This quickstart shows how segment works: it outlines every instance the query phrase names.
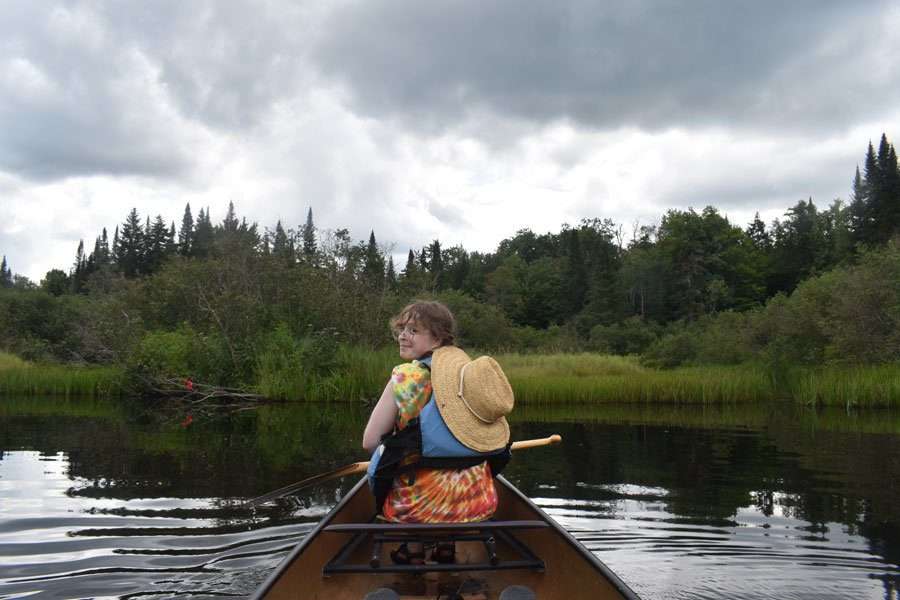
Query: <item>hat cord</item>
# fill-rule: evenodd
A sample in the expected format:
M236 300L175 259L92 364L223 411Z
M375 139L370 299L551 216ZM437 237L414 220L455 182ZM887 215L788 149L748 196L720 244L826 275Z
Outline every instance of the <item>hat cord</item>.
M462 401L467 409L477 418L481 421L489 425L494 422L486 419L477 413L469 404L465 398L463 394L464 373L466 368L472 362L464 364L460 371L460 377L459 390L457 395Z

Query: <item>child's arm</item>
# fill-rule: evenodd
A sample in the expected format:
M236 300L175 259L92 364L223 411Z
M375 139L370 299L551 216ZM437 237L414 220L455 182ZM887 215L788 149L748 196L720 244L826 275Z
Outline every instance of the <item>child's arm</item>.
M392 430L396 421L398 410L396 403L394 402L393 385L393 381L389 381L371 414L364 432L362 445L368 452L372 452L379 445L381 437Z

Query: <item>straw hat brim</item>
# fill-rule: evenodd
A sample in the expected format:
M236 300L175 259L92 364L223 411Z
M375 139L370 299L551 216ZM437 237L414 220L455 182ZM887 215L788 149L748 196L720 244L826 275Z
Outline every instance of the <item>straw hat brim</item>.
M431 379L438 410L454 437L466 446L478 452L490 452L505 447L510 437L509 425L505 417L501 416L492 422L487 423L473 413L471 409L458 397L460 376L463 366L473 362L465 352L455 346L446 346L436 349L433 354ZM477 393L488 394L491 399L497 399L502 405L507 406L506 412L512 409L513 401L512 391L506 378L496 361L489 357L480 357L478 368L471 373L467 370L465 377L466 394L472 396L475 392L469 391L477 389ZM479 371L487 376L475 378ZM469 403L474 402L475 398L469 397Z

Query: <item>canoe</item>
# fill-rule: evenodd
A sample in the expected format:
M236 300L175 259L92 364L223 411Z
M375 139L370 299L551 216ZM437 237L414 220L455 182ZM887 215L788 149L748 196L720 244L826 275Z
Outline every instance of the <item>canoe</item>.
M508 591L524 589L541 599L639 600L638 596L602 562L502 476L496 478L499 499L498 509L492 520L476 524L406 525L382 523L374 520L374 501L364 477L291 552L254 593L254 600L363 600L366 596L379 597L374 591L384 588L392 589L403 599L446 597L487 600L517 596ZM394 565L388 554L403 539L426 541L455 540L456 564Z

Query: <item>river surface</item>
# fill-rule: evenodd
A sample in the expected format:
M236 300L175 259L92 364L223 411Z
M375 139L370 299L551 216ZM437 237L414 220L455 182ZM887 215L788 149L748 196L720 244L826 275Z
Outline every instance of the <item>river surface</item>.
M895 599L900 577L900 412L844 413L777 405L717 408L643 406L520 408L511 422L514 440L562 434L563 445L519 452L504 474L646 599ZM0 399L0 599L167 598L246 598L355 481L335 481L252 512L242 508L242 501L308 476L366 458L357 448L368 410L364 407L343 405L276 405L233 413L192 413L162 404L5 398Z

